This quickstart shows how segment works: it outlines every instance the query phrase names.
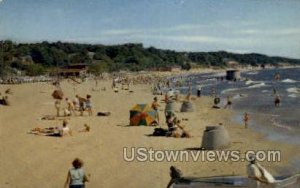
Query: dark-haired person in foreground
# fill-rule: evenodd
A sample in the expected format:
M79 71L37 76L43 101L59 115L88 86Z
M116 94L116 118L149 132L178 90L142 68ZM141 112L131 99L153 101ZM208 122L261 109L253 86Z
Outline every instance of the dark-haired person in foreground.
M67 188L69 184L69 188L85 188L85 182L89 182L89 179L90 175L86 176L86 175L82 167L83 166L83 162L81 159L77 158L72 162L73 167L68 172L67 178L65 183L64 188Z

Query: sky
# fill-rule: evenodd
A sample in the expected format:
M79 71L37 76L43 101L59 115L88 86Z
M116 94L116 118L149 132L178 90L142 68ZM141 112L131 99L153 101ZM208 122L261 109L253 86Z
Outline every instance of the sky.
M300 58L300 0L0 0L0 40L11 40L18 43L48 41L52 42L57 41L102 44L110 45L128 43L142 43L146 47L152 46L157 48L181 51L226 51L240 53L260 53L272 56L281 56L295 58Z

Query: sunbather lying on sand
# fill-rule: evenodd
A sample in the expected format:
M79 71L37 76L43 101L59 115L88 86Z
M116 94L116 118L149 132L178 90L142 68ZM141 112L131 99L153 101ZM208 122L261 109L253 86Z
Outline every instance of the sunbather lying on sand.
M43 128L35 127L37 128L33 128L29 133L33 134L48 133L52 133L59 128L57 127L53 127Z
M67 122L65 119L61 128L56 127L42 128L36 128L32 129L29 133L43 136L49 136L62 137L66 135L72 135L71 132L70 128L67 126Z
M190 138L191 136L185 129L184 131L184 126L180 125L181 121L176 119L175 120L175 125L174 125L172 130L170 134L171 137L180 138Z
M173 122L168 124L168 129L159 128L155 128L153 133L152 136L163 136L179 138L188 138L192 137L188 131L184 130L184 126L180 125L181 121L179 119L178 121L176 117L171 121Z

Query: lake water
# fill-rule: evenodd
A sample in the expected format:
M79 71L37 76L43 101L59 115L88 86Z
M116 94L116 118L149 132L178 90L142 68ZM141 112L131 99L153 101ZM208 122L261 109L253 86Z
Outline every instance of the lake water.
M243 114L246 112L250 114L250 128L258 131L262 133L271 140L277 140L294 144L300 144L300 68L295 68L283 69L277 68L275 69L267 69L256 71L250 71L242 73L241 75L243 79L235 82L217 79L215 78L218 77L225 76L225 74L211 74L189 75L183 79L185 84L180 89L184 94L188 89L187 84L190 82L193 86L193 94L196 95L197 87L201 85L203 95L211 95L213 88L216 94L221 97L221 104L225 105L227 96L231 96L233 100L232 108L239 114L234 120L237 121L242 122ZM280 107L274 107L274 88L281 99ZM281 75L279 80L275 80L275 75L277 74Z

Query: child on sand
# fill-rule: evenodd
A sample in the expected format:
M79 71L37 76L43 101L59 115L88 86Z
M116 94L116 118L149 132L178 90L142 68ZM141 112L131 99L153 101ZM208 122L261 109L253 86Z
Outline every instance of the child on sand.
M86 124L84 124L84 129L83 129L78 132L90 132L90 126L89 126Z
M231 107L232 103L231 97L229 96L227 96L227 103L224 108Z
M57 112L57 117L61 116L60 115L61 101L62 100L56 100L55 103L55 108Z
M76 116L75 110L75 106L73 102L74 101L69 100L71 99L65 98L67 105L67 110L75 116Z
M66 135L70 135L71 136L72 135L71 132L70 128L66 125L69 123L65 120L63 120L63 125L59 132L60 136L62 137Z
M245 112L243 120L244 120L244 122L245 128L249 128L248 127L249 116L247 112Z
M92 114L92 106L91 99L91 95L87 95L86 98L87 98L86 101L86 109L90 117Z
M64 116L67 117L67 116L71 116L71 112L66 108L64 108Z
M156 97L155 96L153 100L155 101L153 101L151 106L154 111L155 109L156 115L155 113L156 118L155 116L158 126L159 124L159 116L158 107L160 107L159 103L158 102L158 98Z

